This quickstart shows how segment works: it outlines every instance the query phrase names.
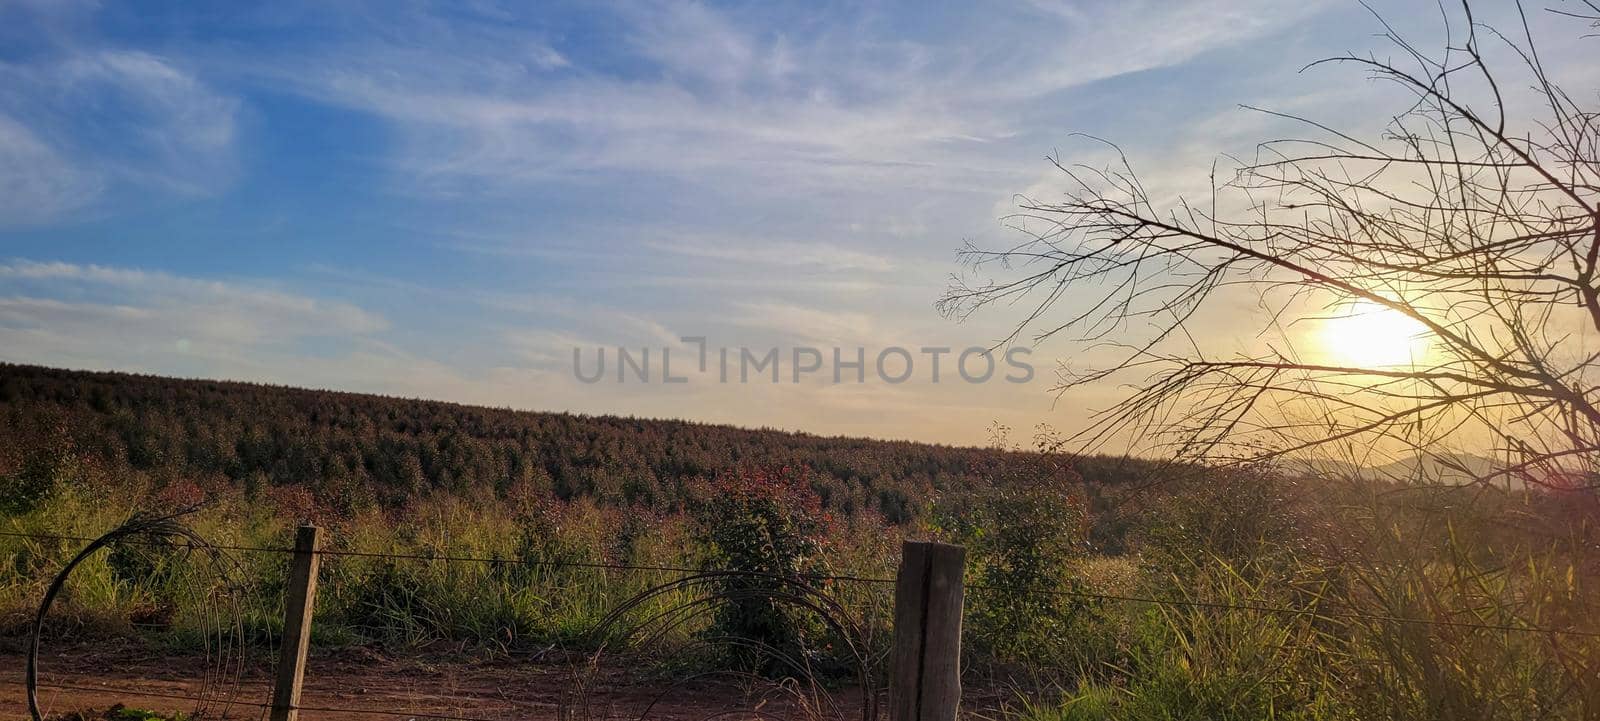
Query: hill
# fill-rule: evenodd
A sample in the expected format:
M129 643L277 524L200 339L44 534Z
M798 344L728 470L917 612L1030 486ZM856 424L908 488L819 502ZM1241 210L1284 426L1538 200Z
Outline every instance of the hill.
M183 481L206 486L229 485L253 494L274 487L303 487L331 508L397 507L416 497L439 493L503 497L510 493L547 494L565 501L586 496L606 505L673 507L685 483L745 465L804 467L827 508L840 514L877 513L896 524L913 518L921 501L938 490L970 484L993 463L1038 463L1034 454L740 428L682 421L518 411L422 400L251 384L0 364L0 434L9 441L0 453L0 476L61 474L62 457L80 460L106 476L143 475L158 485ZM1149 471L1145 462L1096 457L1079 463L1078 471L1096 484L1113 484Z

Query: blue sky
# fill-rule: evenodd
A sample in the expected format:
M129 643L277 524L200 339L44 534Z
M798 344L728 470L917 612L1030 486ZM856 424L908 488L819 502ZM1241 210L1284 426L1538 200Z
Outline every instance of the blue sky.
M1076 351L1064 344L1037 348L1038 380L1028 384L839 384L579 384L571 372L572 346L682 347L678 336L704 335L714 347L990 345L1010 328L1004 311L956 324L933 311L962 242L997 245L1012 237L1000 221L1017 193L1048 194L1054 176L1043 156L1104 153L1070 135L1085 132L1119 142L1156 187L1192 192L1219 151L1243 152L1280 128L1238 104L1284 108L1371 128L1396 109L1356 74L1334 70L1298 73L1304 63L1336 52L1378 50L1373 17L1354 1L917 3L273 3L265 5L42 2L0 2L0 360L63 366L275 382L548 410L619 413L959 443L983 442L990 423L1068 427L1116 389L1057 400L1049 391L1049 364ZM1438 9L1423 2L1375 6L1423 42L1438 35Z

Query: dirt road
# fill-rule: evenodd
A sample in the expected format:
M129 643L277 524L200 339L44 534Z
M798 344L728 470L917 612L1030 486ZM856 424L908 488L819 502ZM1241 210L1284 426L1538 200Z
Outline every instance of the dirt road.
M792 719L815 717L806 706L822 706L822 718L861 719L860 693L838 690L822 698L798 700L791 693L707 679L684 685L634 680L621 670L600 674L583 673L568 665L534 660L391 657L371 652L351 651L312 657L308 665L300 718L310 721L378 721L385 718L440 719L659 719L665 721L695 721L713 716L729 720L741 718ZM237 683L207 686L202 678L208 665L202 657L170 657L150 650L114 649L55 651L41 660L41 703L47 714L103 709L117 703L136 708L194 714L198 705L187 697L205 697L208 703L199 708L205 718L265 719L270 693L270 661L253 658ZM25 657L15 653L0 653L0 719L28 719L24 682Z

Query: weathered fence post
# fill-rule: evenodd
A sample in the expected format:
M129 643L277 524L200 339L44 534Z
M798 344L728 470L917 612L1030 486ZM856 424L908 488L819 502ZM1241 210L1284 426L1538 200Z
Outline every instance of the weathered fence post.
M893 650L890 686L890 721L955 721L960 698L960 642L963 601L964 548L940 543L906 541L902 547L902 560L896 583Z
M305 663L309 647L312 618L316 595L320 540L318 527L305 525L298 528L289 574L285 606L283 637L276 673L270 721L297 721Z

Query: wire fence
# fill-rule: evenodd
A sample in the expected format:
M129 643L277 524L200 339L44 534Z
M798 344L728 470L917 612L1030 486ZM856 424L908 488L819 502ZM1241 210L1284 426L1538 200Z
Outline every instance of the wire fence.
M494 566L518 566L542 568L621 571L674 574L675 580L721 574L738 575L741 571L708 567L650 564L634 564L571 560L557 560L408 552L382 552L329 548L320 548L315 553L327 557L370 558L431 563L475 563ZM38 688L102 694L107 693L206 704L216 707L241 706L262 709L263 718L274 705L264 701L225 699L199 694L115 686L95 686L41 682ZM392 710L319 704L296 704L295 709L307 712L383 716L450 721L498 721L490 718L446 712L410 709ZM858 583L892 587L895 579L839 574L798 574L798 578L808 583ZM0 530L0 537L22 539L33 542L92 543L97 538L74 535ZM298 552L295 548L236 544L207 544L211 550L240 553L262 553L289 556ZM163 541L146 538L122 538L116 544L184 548L184 541ZM465 707L496 705L505 700L487 696L461 698ZM147 629L159 629L161 624L142 624Z
M1044 589L968 583L964 587L970 590L1069 597L1103 602L1148 604L1161 606L1301 616L1315 616L1333 619L1426 625L1465 629L1531 633L1600 638L1600 631L1517 624L1503 624L1445 619L1400 616L1354 611L1327 610L1254 603L1232 603L1059 589ZM535 567L593 569L693 574L710 573L742 573L742 570L722 568L529 559L511 559L495 557L322 549L317 552L325 556L516 565ZM796 574L798 578L807 580L892 585L896 582L893 578L842 574ZM44 540L87 542L95 539L77 536L0 531L0 536ZM290 554L296 552L291 548L227 545L215 545L219 550Z
M273 705L265 702L245 700L232 700L220 701L195 695L147 690L117 686L88 686L58 683L40 683L41 688L89 693L114 693L135 697L185 701L196 703L215 703L222 706L240 706L260 709L263 718ZM306 705L297 705L296 709L302 711L368 715L417 719L432 719L440 721L505 721L500 719L429 712Z
M981 593L1036 594L1108 603L1141 604L1175 608L1266 614L1375 623L1418 625L1465 630L1539 634L1564 637L1600 638L1600 632L1571 628L1439 618L1412 617L1352 610L1285 606L1265 603L1212 601L1066 589L1047 589L966 583L965 589ZM684 566L564 560L506 558L487 556L348 550L333 548L316 551L323 556L540 567L671 573L687 577L703 574L740 574L740 570ZM135 696L260 708L264 714L271 704L259 701L208 698L187 694L106 686L93 687L54 683L40 686L62 690L99 693L111 692ZM449 713L330 706L300 705L301 711L456 721L497 721L489 718ZM891 586L897 584L894 578L846 574L801 574L797 578L813 582L836 582ZM96 539L72 535L0 531L0 537L45 541L90 543ZM286 554L297 553L294 548L219 544L213 548L232 552ZM132 539L131 543L154 543Z
M447 562L478 563L490 565L513 565L533 567L565 568L693 574L710 573L740 573L738 569L578 561L510 558L459 555L361 551L334 549L320 549L316 552L323 556ZM851 575L802 573L795 577L808 580L890 584L896 583L894 579ZM87 543L96 539L80 536L0 531L0 536L36 540L69 541ZM292 554L297 552L292 548L212 544L212 548L223 551ZM123 543L152 543L133 539Z

